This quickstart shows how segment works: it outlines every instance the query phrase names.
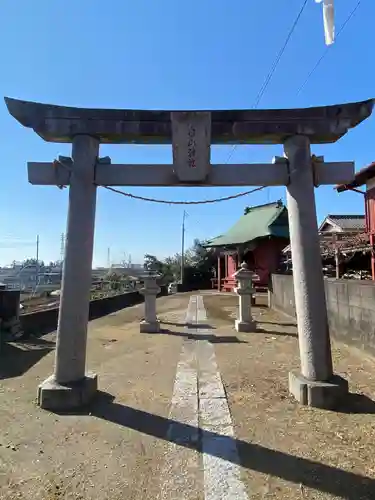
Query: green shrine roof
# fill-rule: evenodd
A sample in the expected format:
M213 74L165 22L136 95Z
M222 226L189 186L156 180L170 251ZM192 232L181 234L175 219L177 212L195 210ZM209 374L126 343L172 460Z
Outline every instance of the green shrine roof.
M289 228L288 223L287 210L281 201L273 203L247 208L244 214L228 232L212 239L205 244L206 247L217 247L237 245L243 244L259 238L270 236L289 238Z

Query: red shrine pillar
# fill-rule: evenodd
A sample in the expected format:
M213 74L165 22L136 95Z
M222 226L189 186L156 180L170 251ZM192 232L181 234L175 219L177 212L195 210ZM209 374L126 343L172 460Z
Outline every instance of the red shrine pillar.
M218 258L218 262L217 279L218 283L217 284L217 288L219 292L221 289L221 256L219 252Z
M375 193L374 180L370 179L366 184L365 203L365 211L366 225L366 229L369 234L369 237L371 249L371 266L372 280L375 281L375 257L374 246L375 240L374 236L375 230Z
M374 238L374 234L372 233L370 233L370 237L371 253L371 267L372 281L375 281L375 258L374 245L375 243Z

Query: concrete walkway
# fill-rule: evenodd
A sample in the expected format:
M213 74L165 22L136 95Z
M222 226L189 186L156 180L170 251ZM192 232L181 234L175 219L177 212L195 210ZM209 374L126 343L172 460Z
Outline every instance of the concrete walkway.
M298 348L294 323L262 307L255 308L257 331L250 334L237 334L233 328L237 297L229 295L204 293L178 295L158 299L157 307L163 330L160 334L139 334L139 322L143 314L142 305L120 311L90 323L88 366L98 373L101 393L93 405L80 415L55 415L39 409L35 404L36 386L52 370L54 334L22 344L9 345L0 363L0 423L3 430L0 439L0 499L124 499L238 500L253 499L375 499L375 468L373 456L375 405L370 398L375 392L375 361L358 351L339 345L334 346L335 370L350 379L353 395L340 412L319 411L299 406L288 394L288 370L298 366Z

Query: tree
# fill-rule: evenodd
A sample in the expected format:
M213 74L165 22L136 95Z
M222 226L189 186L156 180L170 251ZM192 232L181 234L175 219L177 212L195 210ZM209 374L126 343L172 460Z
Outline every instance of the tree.
M60 267L62 263L62 262L58 260L56 261L50 261L48 265L48 267L52 268L56 267Z
M187 288L194 289L210 287L210 281L214 274L216 259L215 252L211 248L207 248L203 245L206 243L195 238L192 248L187 252L186 264L184 274L184 283Z
M213 271L215 267L216 261L215 253L212 249L204 247L204 241L200 241L195 239L192 247L185 252L184 261L184 282L188 288L196 288L210 286L210 280L213 276ZM146 270L156 272L162 275L162 283L168 283L179 280L181 269L181 255L177 253L173 256L168 257L161 261L155 255L146 254L144 258L144 266Z
M113 271L109 271L105 276L103 280L109 282L109 287L113 290L117 290L126 286L124 285L127 284L126 279L128 277L120 273L117 273Z
M28 258L23 261L23 266L31 266L39 264L39 267L44 267L45 265L44 261L40 260L39 261L35 258Z
M157 272L161 273L162 267L163 267L163 263L159 260L158 260L156 256L149 254L145 254L144 259L144 266L145 270Z
M180 279L181 267L181 255L177 253L172 257L167 257L164 261L164 270L168 275L172 277L171 281L177 281Z
M176 278L176 257L168 258L161 262L155 255L145 254L144 259L144 266L145 270L155 272L161 275L161 281L164 285L174 281Z
M216 256L214 250L211 249L204 246L207 241L202 241L195 239L189 255L190 259L190 265L199 269L206 272L212 272L212 270L215 266L216 262Z

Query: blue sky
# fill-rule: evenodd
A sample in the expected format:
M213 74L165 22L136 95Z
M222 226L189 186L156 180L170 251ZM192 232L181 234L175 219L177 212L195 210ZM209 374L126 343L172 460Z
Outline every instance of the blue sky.
M0 39L2 70L0 80L0 95L55 104L90 107L157 109L250 108L276 54L284 40L303 0L192 0L185 2L174 0L72 0L58 1L2 0L0 8ZM301 107L355 101L375 97L375 66L368 57L375 14L375 1L364 0L355 15L300 94L296 92L325 48L321 6L310 0L279 66L259 106L266 108ZM60 234L65 231L67 208L67 192L53 187L30 186L27 182L26 161L51 161L60 154L70 155L70 146L45 143L32 130L23 128L9 116L3 101L0 106L2 177L0 203L0 265L35 254L34 238L40 234L40 257L48 261L60 258ZM106 265L107 247L111 247L111 260L118 261L130 253L134 262L142 262L144 253L153 253L163 258L180 250L180 230L183 207L156 205L133 200L99 189L98 197L94 257L94 265ZM188 246L195 237L202 239L222 233L243 213L244 206L264 203L285 197L285 188L273 188L237 200L206 206L187 207L186 239ZM374 160L375 116L359 126L336 144L312 148L315 154L324 154L329 161L356 160L356 170ZM101 156L110 155L113 162L149 162L162 163L171 161L171 147L101 146ZM318 214L320 220L328 213L363 213L362 195L349 193L339 195L329 186L316 190ZM132 193L172 200L205 199L229 195L242 190L233 188L123 188ZM252 146L237 148L230 162L268 162L276 154L282 154L281 147ZM336 27L344 22L357 0L336 1ZM213 150L213 162L225 162L231 148L221 147Z

